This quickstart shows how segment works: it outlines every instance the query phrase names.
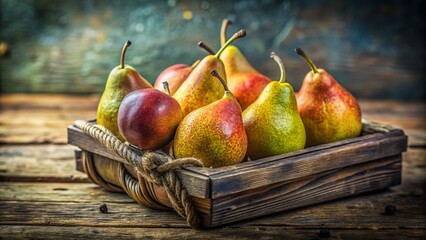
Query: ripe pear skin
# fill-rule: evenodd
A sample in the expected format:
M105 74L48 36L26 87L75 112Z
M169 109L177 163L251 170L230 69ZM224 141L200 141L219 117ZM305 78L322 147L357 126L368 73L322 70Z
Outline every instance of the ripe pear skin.
M281 59L272 51L271 58L280 66L281 76L279 81L272 81L265 87L256 101L254 102L243 111L243 119L244 125L248 138L248 149L247 156L253 160L286 153L304 148L306 141L306 134L302 119L299 114L296 98L292 87L289 83L285 82L286 76L284 65Z
M156 89L151 88L147 89L140 89L132 92L124 97L118 112L118 126L123 137L130 143L144 150L156 150L167 145L173 139L176 129L183 117L181 109L177 101L173 98L165 93L161 92Z
M362 129L362 120L360 108L355 98L346 90L329 74L323 69L318 68L316 74L312 71L307 74L297 95L297 99L299 111L304 123L306 131L308 147L328 143L359 136Z
M241 106L243 110L256 100L262 91L271 80L257 71L250 64L238 48L234 46L228 46L222 54L220 58L224 62L225 69L227 76L227 83L230 90L234 95L237 99Z
M126 64L122 69L119 65L113 69L109 75L104 91L99 102L97 112L97 124L101 125L105 127L121 140L123 141L124 139L119 130L118 125L118 114L119 108L124 97L129 93L136 90L146 88L151 88L152 86L149 82L142 77L134 68Z
M242 29L237 32L225 43L221 47L216 54L207 56L202 59L200 63L198 63L186 80L181 85L173 96L179 103L185 116L196 109L207 105L217 100L221 99L224 93L222 83L214 79L210 70L215 69L221 78L222 76L226 86L226 76L225 69L220 57L224 50L233 42L238 39L246 36L246 32Z
M218 100L223 96L224 92L222 84L211 76L210 71L212 69L217 69L217 70L221 76L225 76L225 70L222 62L212 55L209 55L202 59L200 63L194 68L187 78L173 95L173 96L179 103L182 109L184 116L197 109Z
M234 96L228 91L226 91L222 98L206 106L200 108L190 113L185 117L177 128L173 146L173 150L175 158L194 157L200 159L203 163L205 167L213 167L213 168L232 165L240 163L245 157L247 149L247 136L243 124L241 112L241 108Z
M182 83L188 77L192 70L193 69L189 66L185 64L175 64L163 70L158 76L154 84L154 88L165 93L167 93L165 89L163 87L163 82L166 81L169 83L170 94L174 94L179 87Z
M167 81L169 87L170 95L173 95L185 80L186 80L193 69L199 62L199 60L198 60L191 66L189 66L185 64L175 64L163 70L158 76L154 84L154 88L168 94L167 90L165 90L163 86L163 82Z

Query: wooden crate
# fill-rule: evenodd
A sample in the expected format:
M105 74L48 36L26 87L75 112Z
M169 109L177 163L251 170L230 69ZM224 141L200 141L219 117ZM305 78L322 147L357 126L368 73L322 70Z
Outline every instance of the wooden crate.
M402 152L407 150L407 137L402 130L369 122L364 122L362 136L350 139L308 148L290 153L242 163L237 165L212 169L211 168L189 167L177 171L188 192L194 198L197 212L201 217L203 226L212 227L292 209L390 187L401 183ZM117 175L112 170L120 164L124 164L127 170L136 178L135 172L124 160L75 127L71 126L68 129L68 142L82 149L83 156L93 158L97 171L104 180L114 185L118 185ZM156 200L166 206L170 206L167 198L160 187L155 186L151 190L156 196ZM77 169L82 170L80 155L76 157Z

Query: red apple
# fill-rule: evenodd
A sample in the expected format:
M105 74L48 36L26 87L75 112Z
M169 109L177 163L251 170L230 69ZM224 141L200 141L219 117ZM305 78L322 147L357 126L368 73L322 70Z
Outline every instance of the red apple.
M118 124L120 132L125 139L130 143L144 150L155 150L165 146L173 139L176 129L183 117L183 113L179 104L174 98L156 89L141 89L132 92L124 97L119 109L118 116Z

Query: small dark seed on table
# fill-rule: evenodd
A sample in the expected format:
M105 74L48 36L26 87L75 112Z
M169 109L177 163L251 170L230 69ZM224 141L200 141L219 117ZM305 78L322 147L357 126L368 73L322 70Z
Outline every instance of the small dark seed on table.
M330 232L328 230L324 229L320 229L319 236L321 238L330 238Z
M385 208L385 214L388 215L393 215L396 211L396 207L393 205L387 205Z
M107 213L108 211L107 205L105 204L101 204L99 210L100 208L100 212L103 213Z

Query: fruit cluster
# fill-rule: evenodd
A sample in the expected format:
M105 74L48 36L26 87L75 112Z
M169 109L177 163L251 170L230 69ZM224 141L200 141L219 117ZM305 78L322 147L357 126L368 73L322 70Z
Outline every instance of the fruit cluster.
M360 108L355 98L324 70L317 68L301 49L296 49L297 54L301 55L311 67L311 71L307 73L299 92L295 94L292 87L286 80L286 74L283 62L275 53L271 53L271 57L278 65L282 74L278 81L271 80L254 69L237 47L230 45L237 39L245 37L246 31L240 30L227 40L226 31L230 21L224 19L221 31L221 48L216 53L201 41L198 45L208 51L209 55L189 66L182 64L176 64L166 69L157 77L154 87L132 67L124 64L125 53L131 41L125 43L122 52L120 65L114 68L109 75L104 92L99 103L97 114L97 123L106 127L120 139L145 150L169 150L176 158L193 157L200 159L206 167L221 167L240 163L247 158L253 160L286 153L321 144L328 143L358 136L362 128Z

